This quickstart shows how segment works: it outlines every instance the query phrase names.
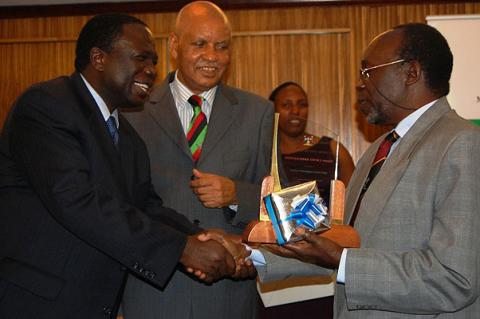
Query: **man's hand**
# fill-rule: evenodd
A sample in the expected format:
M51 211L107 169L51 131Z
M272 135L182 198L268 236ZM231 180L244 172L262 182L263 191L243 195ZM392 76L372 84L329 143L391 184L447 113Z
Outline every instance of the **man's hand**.
M251 260L246 259L251 253L242 242L240 235L228 234L222 230L214 229L210 229L198 235L198 239L202 241L210 240L212 239L217 241L223 245L230 253L234 257L236 265L236 269L235 272L232 276L232 278L237 279L241 279L254 278L256 275L256 270ZM198 273L200 272L195 272L195 275L202 275Z
M266 249L275 254L285 257L298 259L302 261L318 265L327 268L335 269L338 268L343 248L334 242L326 238L320 236L310 232L305 235L304 240L293 244L287 244L282 247L275 245L261 245Z
M235 275L236 266L235 261L232 256L221 244L214 240L200 241L194 236L188 236L187 243L179 262L191 273L195 271L195 275L200 279L208 283L215 282L223 277Z
M190 186L204 206L208 208L219 208L234 204L237 204L235 184L232 180L218 175L205 173L201 172L197 169L193 169L193 174L195 178L190 182Z

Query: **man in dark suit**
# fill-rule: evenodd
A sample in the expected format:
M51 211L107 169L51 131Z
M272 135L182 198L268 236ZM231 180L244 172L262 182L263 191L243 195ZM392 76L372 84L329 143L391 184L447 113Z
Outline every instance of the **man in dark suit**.
M422 24L406 24L384 32L372 41L364 53L357 90L359 108L370 123L387 127L392 131L376 140L360 159L348 186L345 210L346 222L353 223L361 238L361 248L343 249L328 239L312 235L304 242L291 245L284 251L273 248L278 253L331 269L338 268L337 285L335 291L335 318L349 319L394 318L442 318L457 319L478 318L480 311L480 200L480 169L480 129L457 115L446 99L453 62L453 57L446 39L433 27ZM293 274L310 273L315 268L296 265L291 261L285 263L266 253L267 266L259 268L259 276L267 280ZM319 273L325 272L325 268L317 267Z
M0 318L50 319L55 318L115 318L129 272L157 287L163 287L178 265L201 271L206 281L211 282L234 272L234 259L217 241L199 242L194 235L201 229L178 213L163 206L151 183L149 161L144 143L129 124L117 111L117 107L140 107L148 97L156 75L155 67L157 56L151 32L143 22L127 15L114 14L94 17L82 29L77 42L75 67L76 71L72 76L59 78L33 86L20 96L6 121L0 143Z
M175 31L170 36L170 52L176 63L177 70L167 76L164 82L154 90L143 111L126 114L127 118L145 141L152 163L152 182L166 204L182 212L192 221L206 228L219 228L229 233L240 234L247 223L254 219L258 219L261 181L269 172L273 127L273 107L268 101L255 95L223 84L221 80L230 61L231 29L229 22L222 10L210 2L201 1L188 4L178 14ZM165 290L161 292L131 276L128 281L124 301L124 315L126 319L147 318L176 318L180 319L201 318L254 318L257 314L257 294L254 281L237 281L225 280L209 286L191 280L182 273L176 272ZM193 155L188 142L190 122L195 113L187 99L196 94L202 102L201 109L207 119L206 137L201 146L201 153L198 159Z

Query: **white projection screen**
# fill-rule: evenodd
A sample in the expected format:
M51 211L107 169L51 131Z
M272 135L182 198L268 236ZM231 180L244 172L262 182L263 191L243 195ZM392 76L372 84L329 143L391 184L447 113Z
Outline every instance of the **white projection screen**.
M451 90L448 99L453 108L463 117L473 121L480 126L480 41L478 41L480 32L480 15L451 15L447 16L427 16L426 20L428 24L434 27L442 33L449 43L454 57L454 63L451 81Z

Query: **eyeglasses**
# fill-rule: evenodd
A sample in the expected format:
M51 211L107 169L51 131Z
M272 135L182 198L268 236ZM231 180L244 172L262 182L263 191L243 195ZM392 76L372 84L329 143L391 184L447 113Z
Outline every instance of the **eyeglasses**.
M368 79L370 77L370 73L368 73L372 70L392 65L403 62L406 60L404 59L400 59L392 62L385 63L367 68L360 68L360 77L364 79Z

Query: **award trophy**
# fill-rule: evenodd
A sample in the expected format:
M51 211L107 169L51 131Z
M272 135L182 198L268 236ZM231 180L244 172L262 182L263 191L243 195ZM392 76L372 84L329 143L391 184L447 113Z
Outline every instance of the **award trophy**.
M278 126L279 114L275 112L274 119L274 127L272 149L271 170L270 175L265 177L262 182L261 188L260 205L259 220L250 222L247 226L243 233L243 241L247 243L276 243L276 238L264 203L263 198L275 191L281 190L280 180L278 171L277 150Z
M274 243L282 243L283 241L277 238L263 199L270 194L281 191L281 187L278 169L278 162L277 158L278 150L278 125L279 113L275 114L274 130L272 148L272 155L270 175L265 177L262 181L260 207L259 220L250 222L244 231L243 236L243 241L251 244ZM337 143L335 158L335 178L331 181L329 215L330 224L328 229L324 231L319 235L334 241L343 247L360 247L360 239L357 232L351 227L343 224L344 205L345 187L342 181L337 179L338 171L338 163L339 143Z

